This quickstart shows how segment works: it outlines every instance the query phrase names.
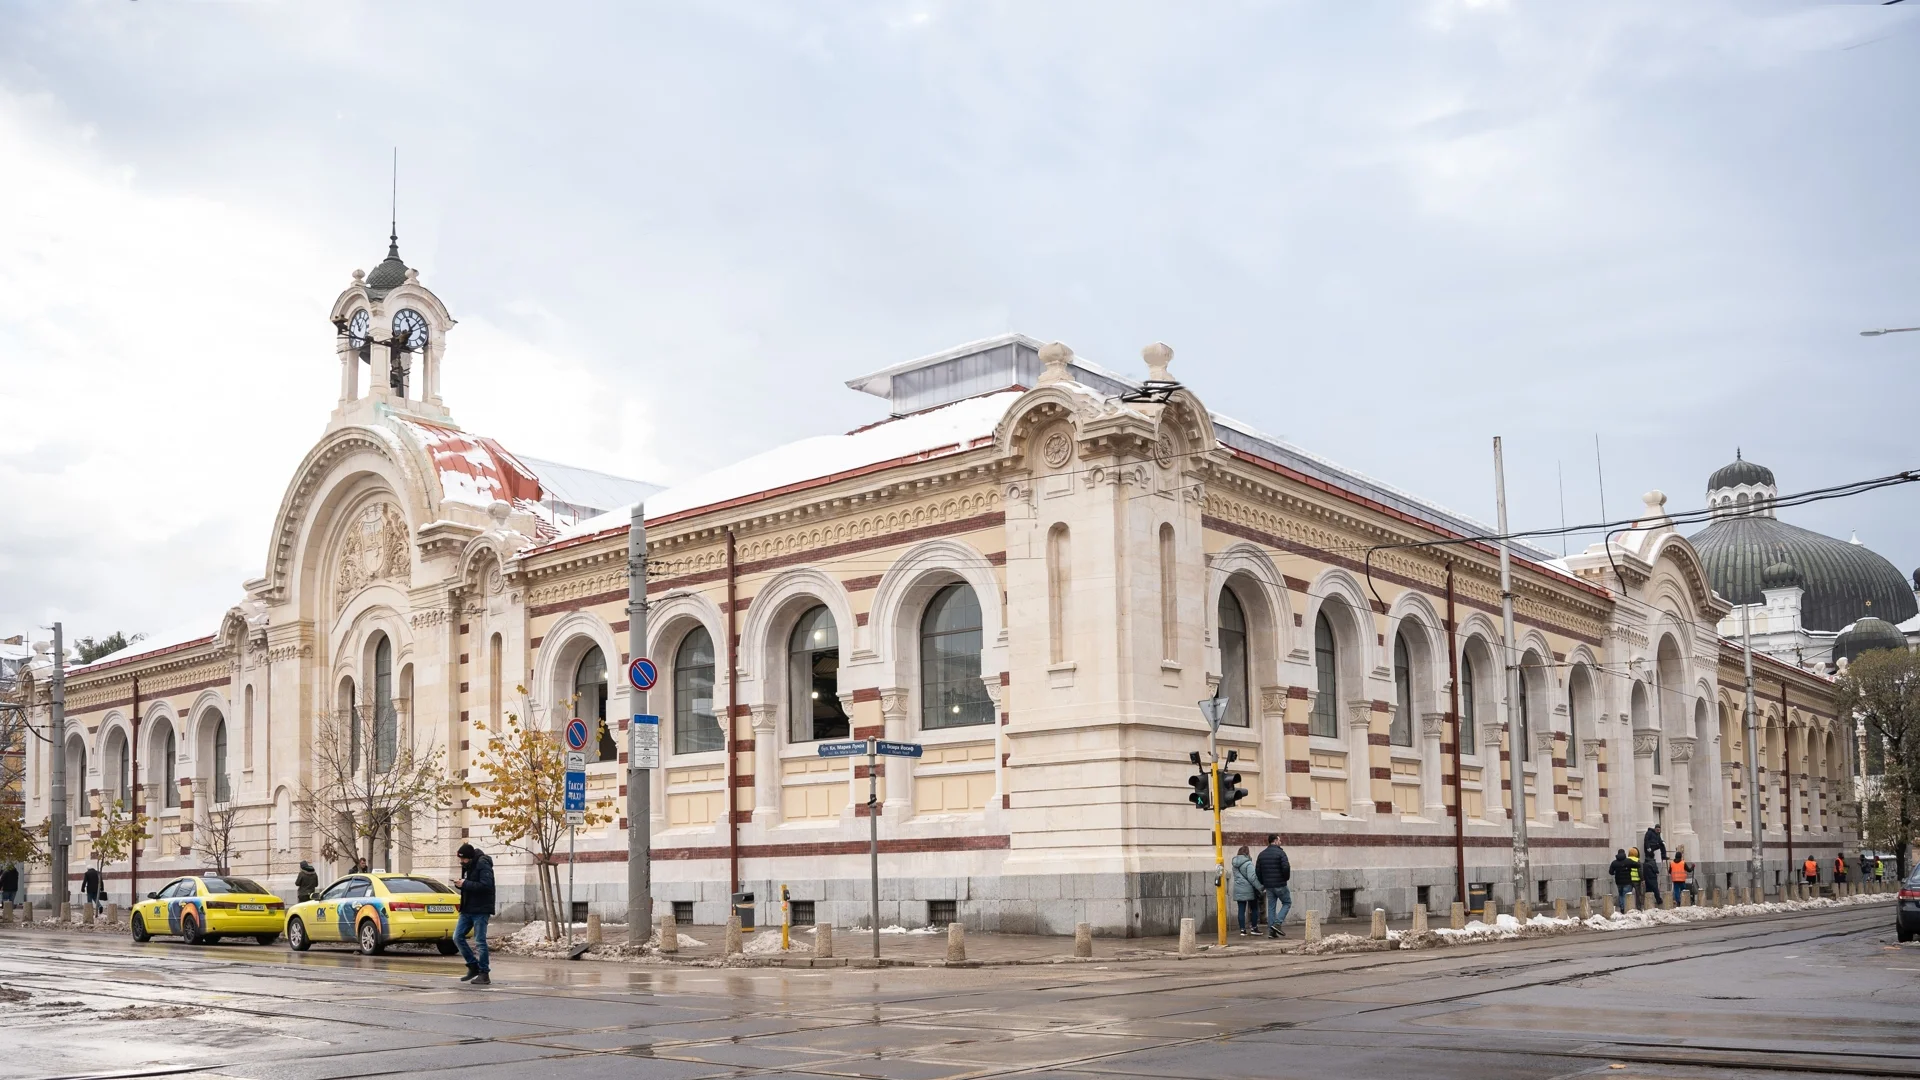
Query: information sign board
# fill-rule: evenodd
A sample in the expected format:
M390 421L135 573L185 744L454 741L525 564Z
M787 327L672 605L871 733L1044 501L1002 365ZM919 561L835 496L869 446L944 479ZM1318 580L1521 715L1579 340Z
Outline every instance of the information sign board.
M634 714L629 730L629 768L653 769L659 767L660 735L660 723L658 715L644 714Z

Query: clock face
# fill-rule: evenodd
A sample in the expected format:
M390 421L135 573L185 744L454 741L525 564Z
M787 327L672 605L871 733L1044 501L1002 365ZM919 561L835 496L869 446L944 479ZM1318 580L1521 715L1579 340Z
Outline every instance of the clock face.
M370 362L370 315L363 309L354 314L348 325L347 332L351 347L363 362Z
M412 352L424 351L428 344L429 328L426 320L421 314L411 309L401 309L393 318L393 343L396 348Z

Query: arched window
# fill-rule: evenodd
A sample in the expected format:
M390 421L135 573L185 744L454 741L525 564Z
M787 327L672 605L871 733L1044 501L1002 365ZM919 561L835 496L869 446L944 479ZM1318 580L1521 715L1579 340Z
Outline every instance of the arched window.
M1071 586L1070 540L1068 527L1063 523L1052 525L1047 538L1046 561L1049 609L1050 659L1052 663L1063 663L1067 658L1070 629L1069 591Z
M1510 745L1509 752L1518 755L1524 762L1531 754L1530 729L1530 705L1528 693L1528 673L1523 666L1520 671L1516 672L1518 717L1517 737Z
M397 754L397 717L393 693L393 663L391 639L382 634L376 645L374 657L374 715L373 719L374 769L383 773L393 768Z
M695 626L682 640L677 651L673 670L674 720L674 752L678 754L698 753L725 749L724 732L714 712L715 652L710 634L704 627Z
M1164 522L1159 528L1158 541L1162 646L1163 659L1177 660L1178 642L1178 613L1175 562L1175 541L1173 525Z
M133 804L130 795L131 779L130 756L130 745L126 736L122 733L116 731L110 752L111 766L114 770L115 782L110 794L111 798L129 807Z
M159 753L159 767L157 771L162 788L162 799L164 807L175 808L181 806L177 777L177 744L175 732L170 722L162 721L162 728L155 743Z
M825 606L816 606L801 616L790 638L790 738L794 743L847 738L850 733L850 720L841 703L838 685L840 659L836 624Z
M608 673L603 651L594 645L582 657L575 669L573 684L574 706L573 715L586 722L590 735L589 746L595 762L617 761L619 748L606 719L609 694Z
M939 590L928 605L921 622L920 637L922 728L927 730L993 723L994 707L981 680L982 621L981 610L972 587L954 583Z
M1570 769L1579 767L1580 742L1582 735L1582 698L1588 687L1588 678L1584 665L1576 665L1568 682L1568 737L1565 755L1566 766Z
M223 716L216 713L214 717L214 728L212 746L212 774L213 800L217 805L231 802L232 793L227 765L228 753L227 728Z
M1339 690L1337 674L1337 656L1335 635L1325 612L1316 614L1314 634L1314 651L1317 686L1310 715L1310 735L1329 737L1338 737L1338 708Z
M1460 756L1477 754L1476 703L1474 665L1470 656L1462 658L1460 673L1461 683L1459 693L1460 712L1458 736Z
M243 720L243 754L242 769L252 768L254 761L254 708L255 692L252 684L248 684L244 689Z
M503 640L500 634L496 633L491 636L488 651L488 725L490 730L499 731L503 714Z
M1227 708L1222 724L1250 728L1249 669L1246 622L1243 609L1232 589L1228 587L1221 590L1218 608L1219 645L1222 669L1218 694L1227 699Z
M91 817L91 807L85 788L87 773L86 751L84 741L76 734L69 740L66 766L68 771L67 790L69 820L79 820Z
M1394 649L1394 677L1396 693L1396 708L1389 732L1391 745L1411 746L1413 742L1412 734L1413 728L1412 721L1413 699L1410 655L1404 635L1396 634Z

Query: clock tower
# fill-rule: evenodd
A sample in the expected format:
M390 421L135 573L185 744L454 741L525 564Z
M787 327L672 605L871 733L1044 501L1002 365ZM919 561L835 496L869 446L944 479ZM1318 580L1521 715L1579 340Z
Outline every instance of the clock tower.
M397 233L391 234L388 252L370 273L355 269L351 283L339 296L331 311L341 372L340 395L332 424L359 423L384 410L451 427L451 418L440 397L440 373L446 334L456 323L440 300L420 283L418 271L406 265L399 254Z

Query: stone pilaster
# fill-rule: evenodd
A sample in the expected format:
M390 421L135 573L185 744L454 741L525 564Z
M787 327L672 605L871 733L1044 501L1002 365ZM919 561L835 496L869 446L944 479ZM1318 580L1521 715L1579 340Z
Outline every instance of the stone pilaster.
M1583 819L1589 823L1599 823L1605 819L1608 790L1608 776L1606 760L1606 740L1600 738L1582 739L1582 758L1586 775L1583 790Z
M1357 818L1369 818L1378 813L1381 796L1377 778L1383 770L1389 779L1385 781L1385 797L1390 806L1391 792L1389 747L1382 745L1379 761L1375 760L1373 702L1369 699L1356 699L1346 702L1348 723L1346 732L1348 792L1348 815ZM1379 742L1386 743L1385 724L1380 724Z
M1548 733L1547 751L1550 763L1551 799L1551 821L1568 822L1572 820L1566 752L1569 737L1566 732L1556 731ZM1543 804L1543 816L1547 805Z
M1422 766L1423 815L1438 820L1445 815L1447 806L1451 804L1451 785L1443 778L1449 775L1449 760L1444 750L1447 731L1447 714L1443 712L1424 712L1420 718Z
M1289 806L1287 739L1285 734L1288 694L1286 686L1271 685L1260 687L1258 697L1258 730L1260 738L1260 785L1256 806L1275 813Z
M912 759L883 759L881 763L883 781L882 796L882 813L890 818L912 814ZM884 739L899 742L908 742L909 690L901 687L884 687L879 690ZM897 769L886 768L897 763Z
M1684 834L1689 836L1693 833L1691 812L1692 792L1692 762L1697 740L1691 736L1673 736L1668 739L1668 757L1673 769L1669 778L1670 800L1674 816L1674 833L1677 841Z
M1505 725L1498 722L1482 722L1480 746L1481 751L1483 802L1485 817L1489 820L1496 820L1512 806L1511 801L1505 793L1508 773L1502 754L1505 748Z
M1283 732L1285 772L1285 792L1290 809L1307 810L1312 808L1313 787L1310 772L1310 728L1311 692L1303 688L1287 688L1285 692Z
M779 783L776 724L778 708L770 703L750 706L754 737L754 760L753 779L754 801L752 820L758 824L773 824L779 820Z

